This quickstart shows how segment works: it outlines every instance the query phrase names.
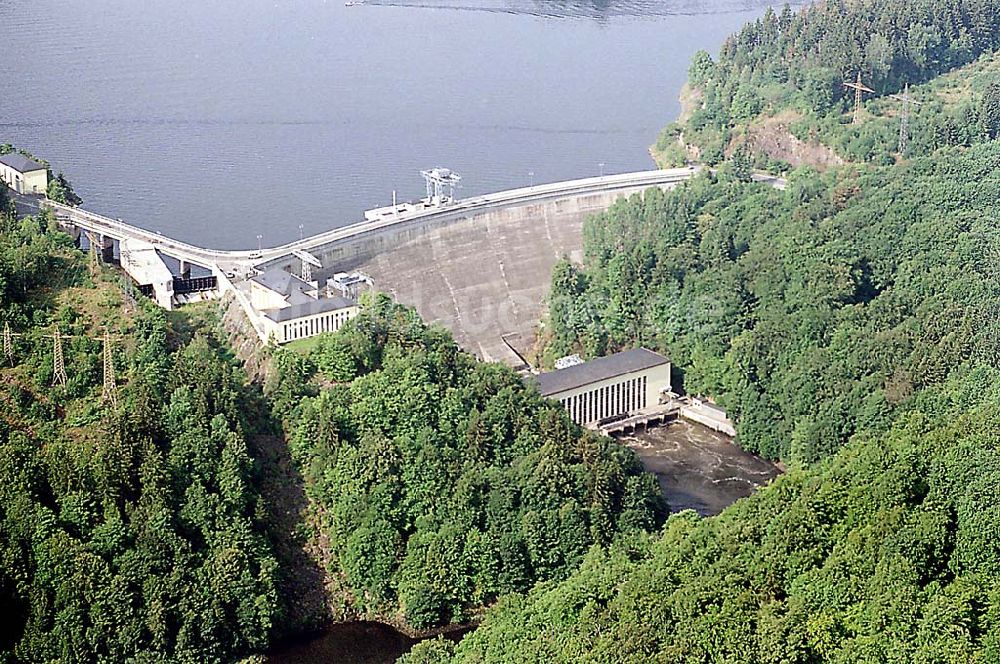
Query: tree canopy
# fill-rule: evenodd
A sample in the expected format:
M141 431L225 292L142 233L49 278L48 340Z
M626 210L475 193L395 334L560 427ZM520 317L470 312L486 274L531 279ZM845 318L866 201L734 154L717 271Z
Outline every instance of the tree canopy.
M633 453L607 439L582 432L557 405L546 402L514 372L499 365L481 363L459 350L447 332L425 326L414 312L380 296L368 301L361 314L338 333L324 337L306 356L282 349L275 359L278 369L268 393L287 426L291 451L305 477L306 491L321 510L320 525L332 548L331 572L344 578L347 601L358 610L393 616L399 610L410 626L425 627L460 621L504 594L527 590L539 579L563 578L575 568L593 543L608 544L620 533L656 528L664 517L664 506L653 477L644 473Z
M455 646L444 639L420 644L403 661L409 664L539 662L870 662L994 662L1000 655L1000 561L995 535L1000 519L995 492L1000 468L995 432L1000 423L1000 372L980 367L929 390L883 434L859 436L835 456L806 470L795 470L714 518L702 519L689 511L671 516L659 535L620 541L610 547L593 549L569 580L541 584L527 594L508 596L489 612L481 626Z
M676 136L695 148L700 159L710 164L721 163L735 146L747 143L758 149L760 167L781 167L765 157L769 150L757 144L755 127L769 126L763 118L778 117L796 137L808 143L820 141L850 161L891 163L897 156L901 104L888 97L981 59L991 60L1000 43L1000 3L995 0L826 0L794 12L787 6L780 12L769 10L726 41L716 61L706 51L696 54L689 72L689 84L694 89L685 118L665 131L656 147L668 162L681 159ZM906 153L919 156L948 145L964 145L990 138L992 99L982 88L955 104L955 95L935 95L932 87L916 88L914 97L925 105L912 108L914 136ZM849 124L855 93L843 84L858 77L875 92L865 96L865 122L859 126ZM763 133L774 134L773 125Z
M131 316L121 316L121 290L108 275L89 276L81 253L45 218L14 219L6 214L0 221L0 321L15 333L12 355L0 359L0 590L4 619L0 627L0 661L224 661L266 647L279 611L276 583L277 564L259 517L261 507L253 459L248 455L246 439L258 426L254 398L237 368L210 334L179 341L161 310L146 302ZM120 384L118 408L101 400L102 333L107 329L116 341L113 359ZM53 385L53 326L64 335L67 385Z
M584 224L585 261L582 267L564 262L555 268L551 293L548 358L579 350L592 357L636 344L663 350L682 370L685 390L714 396L736 417L741 445L773 458L809 463L832 453L856 430L887 424L894 409L924 387L942 382L953 367L970 360L996 367L1000 353L998 266L986 257L996 255L1000 146L990 143L962 152L954 148L900 167L839 171L823 175L808 170L792 173L785 191L722 174L718 179L708 176L670 192L650 191L620 203Z

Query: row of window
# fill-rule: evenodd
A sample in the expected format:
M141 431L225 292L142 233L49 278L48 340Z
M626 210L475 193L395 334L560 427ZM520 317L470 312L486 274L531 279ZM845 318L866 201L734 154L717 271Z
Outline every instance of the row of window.
M595 389L582 394L561 399L560 402L576 423L585 424L599 421L606 418L633 413L646 407L647 376L635 378Z
M310 337L321 333L337 331L351 316L351 310L345 309L332 312L325 315L304 320L295 320L283 323L283 337L286 342Z

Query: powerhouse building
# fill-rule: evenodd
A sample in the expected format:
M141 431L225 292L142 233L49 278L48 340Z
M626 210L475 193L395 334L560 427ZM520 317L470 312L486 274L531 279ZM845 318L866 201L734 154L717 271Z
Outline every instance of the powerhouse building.
M592 425L605 420L631 415L660 403L660 395L671 390L671 363L664 356L643 347L588 361L534 377L543 396L560 402L576 423L583 425Z

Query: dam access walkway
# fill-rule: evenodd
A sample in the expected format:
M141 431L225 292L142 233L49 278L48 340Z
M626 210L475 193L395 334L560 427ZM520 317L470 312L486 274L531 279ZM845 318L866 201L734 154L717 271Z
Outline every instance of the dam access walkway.
M58 223L77 239L84 235L110 261L123 243L152 247L157 254L178 261L180 280L174 284L164 278L164 290L187 284L191 265L203 267L217 283L217 291L204 296L232 295L246 312L262 342L268 342L267 327L260 322L263 314L252 307L246 289L252 276L279 268L321 286L339 273L359 272L371 277L377 289L416 309L425 321L445 325L463 348L485 360L500 361L517 367L523 364L518 349L525 351L544 312L553 266L561 257L582 261L582 226L588 215L605 210L618 199L654 188L670 189L696 176L700 168L683 168L611 175L533 186L420 207L340 227L284 245L256 250L229 250L201 247L96 213L42 199L27 200L26 205L52 210ZM778 188L785 184L776 178L757 176Z
M193 264L209 269L216 267L228 273L245 276L257 265L293 255L297 251L313 253L328 245L367 234L377 233L388 228L418 224L443 218L460 218L473 216L487 211L612 191L637 190L666 185L674 185L690 178L698 172L698 167L618 174L538 185L462 199L423 211L374 221L363 221L335 228L294 242L258 250L227 250L202 247L135 226L124 221L46 199L39 199L37 206L52 211L61 225L71 230L85 230L116 241L132 239L150 243L161 253L186 264Z

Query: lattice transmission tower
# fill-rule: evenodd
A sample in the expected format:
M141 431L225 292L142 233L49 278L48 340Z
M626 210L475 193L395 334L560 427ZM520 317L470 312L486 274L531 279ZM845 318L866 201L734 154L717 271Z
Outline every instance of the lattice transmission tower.
M917 101L910 96L909 91L909 84L906 84L903 95L890 95L890 97L903 103L899 133L898 151L901 157L905 155L908 146L909 134L909 127L910 111L911 105L919 106L923 104Z
M6 321L4 324L3 341L3 349L4 355L9 363L13 367L15 364L12 334L9 325Z
M128 270L131 266L131 253L128 248L128 243L124 241L120 244L121 249L120 258L123 274L122 290L124 307L126 313L132 313L136 308L136 303L131 276Z
M61 336L58 327L56 327L53 334L53 385L65 386L67 382L67 375L65 370L65 366Z
M97 242L94 234L87 232L87 236L90 249L89 254L89 266L91 274L94 278L99 274L99 260L97 250Z
M860 124L861 111L862 105L863 93L874 93L875 91L862 83L862 78L859 70L856 81L846 81L843 86L855 90L855 99L853 121L854 125Z
M105 331L103 341L104 345L103 364L103 392L102 396L103 400L111 404L112 408L117 408L118 403L117 396L117 388L113 357L113 346L109 332Z

